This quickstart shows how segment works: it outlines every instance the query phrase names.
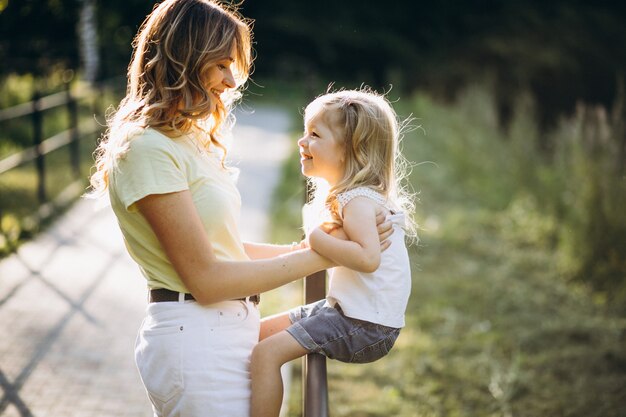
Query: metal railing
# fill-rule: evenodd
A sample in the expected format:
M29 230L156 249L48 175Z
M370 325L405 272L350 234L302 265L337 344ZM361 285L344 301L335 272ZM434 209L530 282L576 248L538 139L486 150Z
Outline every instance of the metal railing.
M81 178L80 167L80 143L81 137L87 137L96 133L102 127L91 117L83 123L79 123L78 104L80 100L93 99L93 110L96 114L100 113L97 99L101 96L102 88L96 90L86 89L76 92L72 91L70 84L66 84L65 91L45 96L38 91L33 92L32 101L0 110L0 122L30 116L30 121L23 121L32 125L32 145L22 150L0 160L0 175L33 161L36 172L36 193L39 206L33 216L38 223L51 215L56 207L65 205L84 191L84 178ZM69 184L54 198L50 198L46 185L47 170L46 165L46 155L68 145L73 182ZM48 138L43 138L44 112L60 106L66 106L69 128Z
M329 417L329 412L327 378L326 357L320 354L314 353L306 355L303 359L302 385L303 413L303 417ZM326 294L326 270L312 274L306 277L304 281L304 299L306 305L325 298ZM308 182L305 183L305 204L309 203L312 195L312 191Z
M329 412L327 378L326 357L320 354L314 353L310 353L304 358L303 375L303 417L329 417ZM305 302L308 304L324 298L325 296L326 271L320 271L305 278Z

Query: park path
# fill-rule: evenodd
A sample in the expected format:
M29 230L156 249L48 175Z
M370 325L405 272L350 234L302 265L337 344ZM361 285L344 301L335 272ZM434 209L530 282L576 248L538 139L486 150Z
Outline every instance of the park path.
M0 417L150 417L152 413L133 361L133 348L137 329L141 322L146 304L145 281L126 252L111 209L104 204L83 199L36 239L20 247L17 253L0 262L0 359ZM245 240L263 240L266 234L271 193L279 178L281 162L289 152L289 118L278 109L263 108L255 111L239 111L234 132L235 141L231 154L234 162L241 170L239 181L243 204L241 229Z

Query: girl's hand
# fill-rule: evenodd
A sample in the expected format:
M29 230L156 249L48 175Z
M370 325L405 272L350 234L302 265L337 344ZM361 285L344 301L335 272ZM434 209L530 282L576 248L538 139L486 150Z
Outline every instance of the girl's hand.
M291 252L298 250L306 249L309 248L308 240L306 239L304 239L299 242L293 242L291 246L290 251Z
M316 246L319 241L320 234L327 234L336 238L343 240L349 240L348 236L345 233L340 225L334 222L324 222L318 226L313 229L309 234L305 240L305 244L312 249L315 250Z
M322 231L328 234L332 234L333 230L341 229L341 225L337 223L328 221L330 222L325 222L318 226Z
M329 234L334 237L338 239L345 240L349 240L349 238L342 227L338 226L340 227L335 227Z

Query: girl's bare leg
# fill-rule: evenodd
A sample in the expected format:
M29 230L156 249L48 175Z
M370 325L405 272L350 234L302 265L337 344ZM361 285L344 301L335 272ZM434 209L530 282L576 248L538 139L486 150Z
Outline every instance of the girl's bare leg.
M262 319L261 324L260 335L259 340L261 341L285 329L291 325L288 312L285 312L267 317Z
M302 356L308 353L287 331L281 331L260 341L252 352L251 365L252 392L251 399L251 417L278 417L283 397L283 386L280 368L284 363Z

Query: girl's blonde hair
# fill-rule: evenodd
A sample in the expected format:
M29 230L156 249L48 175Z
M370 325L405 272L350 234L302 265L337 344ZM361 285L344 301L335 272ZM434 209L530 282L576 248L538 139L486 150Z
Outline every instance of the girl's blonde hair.
M406 235L415 239L417 226L414 220L414 194L409 190L407 181L410 165L401 153L400 144L403 130L410 120L401 123L391 105L384 95L377 93L369 88L365 87L358 90L343 90L322 95L309 104L305 110L305 123L309 123L314 118L323 118L335 132L339 132L344 151L345 168L343 178L323 195L316 191L312 206L319 206L319 200L323 198L325 208L330 212L332 221L342 225L337 194L359 187L368 187L386 197L391 206L406 213ZM325 188L318 180L312 178L313 186L318 190Z
M166 0L156 6L143 23L133 42L133 55L127 71L128 82L126 95L115 112L107 118L108 128L96 151L96 171L91 177L91 183L94 193L101 194L106 191L109 181L109 174L118 159L127 151L131 137L145 128L154 128L172 137L181 136L195 130L205 133L201 145L207 149L213 144L223 151L222 164L226 155L226 149L219 140L218 133L228 114L228 107L241 95L237 90L223 93L224 104L220 100L216 104L215 111L211 112L213 101L205 86L208 70L219 61L230 57L234 45L235 49L233 75L239 88L247 79L252 65L250 22L244 19L234 7L220 4L212 0Z

